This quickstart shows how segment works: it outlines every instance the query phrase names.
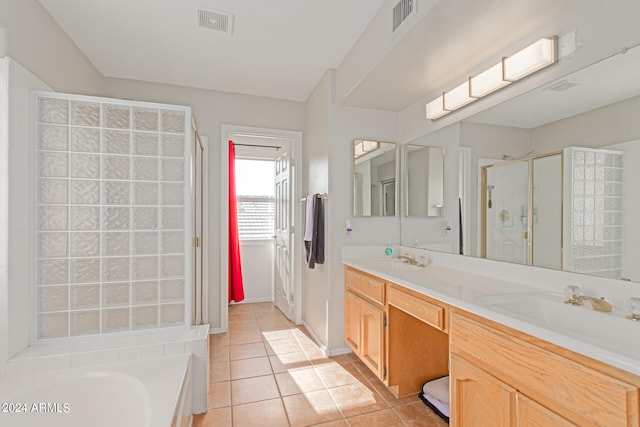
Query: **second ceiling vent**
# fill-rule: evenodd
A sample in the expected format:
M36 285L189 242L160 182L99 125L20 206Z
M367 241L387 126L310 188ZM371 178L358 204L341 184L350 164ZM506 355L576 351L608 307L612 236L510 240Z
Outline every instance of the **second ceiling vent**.
M391 31L396 31L397 28L414 12L415 8L414 0L401 0L393 7L392 14L392 20L393 30Z
M233 26L233 14L227 12L198 9L198 24L200 28L205 28L227 33L231 35Z

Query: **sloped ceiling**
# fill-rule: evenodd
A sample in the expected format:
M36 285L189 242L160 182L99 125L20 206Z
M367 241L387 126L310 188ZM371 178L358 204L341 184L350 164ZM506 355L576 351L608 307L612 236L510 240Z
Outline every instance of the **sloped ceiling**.
M385 0L325 0L321 1L273 0L39 0L58 23L104 76L180 85L299 101L304 101L326 70L338 66ZM216 10L235 14L232 35L197 27L197 9Z

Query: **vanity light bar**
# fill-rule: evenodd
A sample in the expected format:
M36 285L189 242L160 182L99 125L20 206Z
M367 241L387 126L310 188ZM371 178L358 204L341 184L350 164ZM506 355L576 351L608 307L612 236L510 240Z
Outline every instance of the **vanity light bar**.
M537 41L509 57L503 57L501 62L484 71L476 76L472 76L465 82L432 101L426 105L426 118L434 120L439 118L478 99L557 62L556 52L557 48L557 36L551 36Z

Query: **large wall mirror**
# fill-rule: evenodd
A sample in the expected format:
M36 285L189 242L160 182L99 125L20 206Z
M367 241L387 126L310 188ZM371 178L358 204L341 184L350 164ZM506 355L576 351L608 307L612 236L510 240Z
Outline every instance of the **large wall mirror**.
M444 215L444 148L405 144L402 148L403 215L410 217L438 217Z
M353 142L354 173L353 180L353 214L358 217L381 216L396 216L398 203L397 190L397 173L396 144L394 143L358 139Z
M453 125L458 127L460 159L458 194L461 208L449 220L459 226L460 238L451 239L452 252L460 251L467 255L640 282L640 225L635 221L640 204L640 192L633 188L640 179L640 48L635 47L491 108ZM402 241L412 247L412 241Z

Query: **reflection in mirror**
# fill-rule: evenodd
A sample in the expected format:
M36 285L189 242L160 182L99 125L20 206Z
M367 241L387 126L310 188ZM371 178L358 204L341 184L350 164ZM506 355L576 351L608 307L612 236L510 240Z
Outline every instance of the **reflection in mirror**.
M471 177L471 188L478 189L462 201L462 213L470 218L465 238L470 242L468 250L470 255L626 280L640 281L640 266L637 260L640 256L640 226L634 220L640 207L640 194L632 188L640 177L640 147L640 81L637 77L640 66L640 48L633 48L480 113L461 122L460 145L471 151L470 171L459 171ZM484 169L486 182L482 180Z
M353 184L354 188L353 209L354 216L396 216L396 144L392 143L367 140L354 140L354 171Z
M402 146L403 154L403 177L404 215L410 217L438 217L444 215L444 148L407 144Z
M557 269L562 266L562 153L558 152L514 160L505 161L482 167L482 203L481 256L490 259Z
M640 180L640 80L637 76L640 69L640 47L635 47L495 106L451 126L457 126L460 155L459 183L461 239L451 242L453 253L464 247L464 254L479 257L484 256L495 259L640 282L640 226L636 220L640 205L640 193L632 187ZM402 245L416 246L411 233L404 233L404 229L426 228L429 224L416 224L403 216L401 220ZM482 183L482 168L489 165L493 166L486 183ZM508 174L508 167L524 169L521 176ZM487 220L484 238L482 214L486 210ZM559 213L557 206L559 196L563 204ZM436 132L419 138L421 142ZM531 167L533 171L531 182L528 177ZM559 156L544 156L562 152Z

